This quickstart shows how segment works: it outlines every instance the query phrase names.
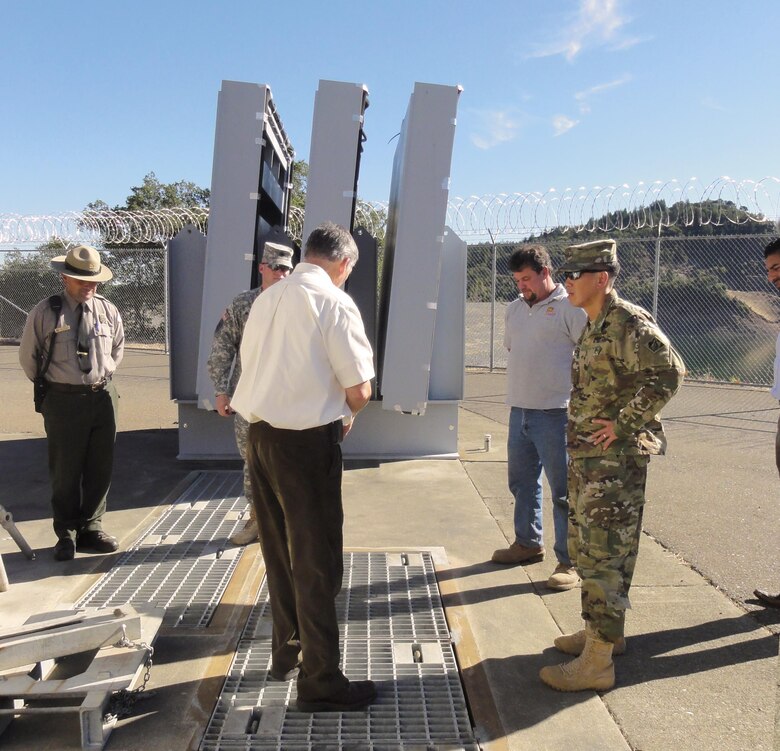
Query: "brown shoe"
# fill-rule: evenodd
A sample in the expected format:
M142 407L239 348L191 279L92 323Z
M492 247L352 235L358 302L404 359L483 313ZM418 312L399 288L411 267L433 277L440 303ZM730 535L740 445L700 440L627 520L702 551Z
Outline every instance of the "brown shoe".
M580 582L580 578L575 568L565 564L559 563L556 567L553 573L548 579L546 583L547 588L552 590L563 591L569 590L577 586Z
M754 595L765 605L772 607L780 608L780 593L773 595L765 591L758 589L754 590Z
M54 558L58 561L63 561L72 560L75 556L75 543L69 536L64 538L60 538L55 545L54 550Z
M508 548L495 550L491 558L491 562L507 565L525 564L542 561L545 555L545 551L544 547L527 547L516 542L511 544Z
M116 538L108 534L102 530L81 531L77 536L76 547L77 551L84 551L102 553L112 553L118 549L118 542Z

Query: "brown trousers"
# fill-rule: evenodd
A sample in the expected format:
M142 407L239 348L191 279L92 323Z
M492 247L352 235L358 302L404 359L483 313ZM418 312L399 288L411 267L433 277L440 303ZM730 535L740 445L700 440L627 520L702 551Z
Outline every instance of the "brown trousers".
M344 689L348 681L340 669L339 629L335 603L343 578L343 515L341 491L342 457L339 442L342 425L329 425L300 431L274 428L264 421L250 424L247 457L263 556L265 561L273 624L272 641L272 660L275 671L286 672L296 665L300 642L301 664L297 685L299 699L310 701L330 697Z

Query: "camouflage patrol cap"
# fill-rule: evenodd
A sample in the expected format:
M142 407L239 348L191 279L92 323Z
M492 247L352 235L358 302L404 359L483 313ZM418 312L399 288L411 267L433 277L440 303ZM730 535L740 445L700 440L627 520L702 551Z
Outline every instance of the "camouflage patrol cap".
M616 251L616 242L611 239L606 239L570 246L565 251L565 262L557 269L560 272L594 270L619 270L619 264Z
M293 269L292 256L293 258L293 250L289 247L273 242L265 242L261 262L269 265L284 266Z

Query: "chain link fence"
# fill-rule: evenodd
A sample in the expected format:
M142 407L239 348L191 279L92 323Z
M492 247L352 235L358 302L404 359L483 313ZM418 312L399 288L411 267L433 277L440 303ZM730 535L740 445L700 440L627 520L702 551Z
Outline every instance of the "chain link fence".
M165 250L158 248L113 248L101 251L103 261L114 273L113 279L100 285L99 292L117 305L122 315L128 346L165 350L168 330L165 267ZM63 254L63 250L47 249L4 251L0 248L0 340L18 340L21 336L27 314L40 300L63 291L59 276L51 270L49 263L52 257Z
M618 254L621 264L621 272L616 284L618 294L654 313L660 325L684 357L690 379L766 386L772 383L775 343L780 325L780 299L765 277L762 250L775 236L749 235L662 238L656 239L618 238ZM466 318L466 366L505 369L507 360L503 341L505 308L518 295L507 264L516 244L475 245L469 246ZM555 268L562 264L564 247L580 240L545 242Z
M616 287L621 296L655 313L657 320L683 356L691 379L767 386L772 382L775 343L780 325L780 299L765 277L762 251L773 235L747 235L661 238L655 239L618 238L618 253L622 268ZM114 302L122 312L128 345L165 350L168 330L164 249L156 248L113 248L102 251L104 262L113 270L114 278L100 287L100 292ZM491 245L481 244L469 246L466 315L466 366L482 368L506 368L506 352L502 341L506 305L518 296L507 262L517 243ZM28 311L40 300L61 290L60 278L50 270L49 260L61 250L5 250L0 249L0 340L18 340ZM568 240L545 243L555 266L560 265Z

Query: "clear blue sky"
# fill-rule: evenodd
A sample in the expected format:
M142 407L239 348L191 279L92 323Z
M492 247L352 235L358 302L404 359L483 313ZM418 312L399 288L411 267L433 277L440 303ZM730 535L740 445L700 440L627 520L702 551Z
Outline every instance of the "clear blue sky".
M269 84L298 157L308 157L314 96L319 78L365 83L371 91L359 192L367 200L387 200L395 141L415 81L462 85L451 180L451 196L628 183L695 176L704 182L725 174L737 179L780 176L780 100L778 93L780 3L775 0L502 0L479 2L459 0L311 1L297 0L203 0L112 1L6 0L2 4L3 41L0 47L0 213L56 213L80 209L95 198L122 205L131 188L152 170L164 182L187 180L210 186L217 95L222 78Z

